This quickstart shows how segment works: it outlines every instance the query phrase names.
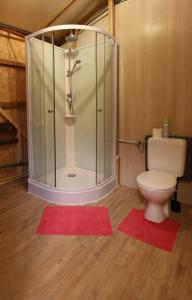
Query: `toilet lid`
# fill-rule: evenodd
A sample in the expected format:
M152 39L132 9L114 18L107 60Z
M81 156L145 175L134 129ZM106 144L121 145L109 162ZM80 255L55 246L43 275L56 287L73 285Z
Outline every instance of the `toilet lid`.
M176 186L176 177L173 175L165 172L157 171L147 171L142 173L137 176L137 180L138 184L141 184L142 186L150 189L165 190L173 188Z

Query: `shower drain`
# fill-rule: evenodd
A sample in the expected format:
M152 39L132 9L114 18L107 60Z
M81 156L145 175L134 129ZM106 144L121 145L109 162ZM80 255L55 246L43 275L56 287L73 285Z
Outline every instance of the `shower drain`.
M68 173L67 176L70 177L75 177L77 175L74 173Z

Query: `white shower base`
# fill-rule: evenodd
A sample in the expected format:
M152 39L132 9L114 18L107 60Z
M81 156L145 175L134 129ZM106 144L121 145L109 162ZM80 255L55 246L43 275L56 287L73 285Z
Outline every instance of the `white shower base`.
M57 188L75 189L84 188L94 187L96 183L96 172L91 171L84 169L76 167L72 168L64 168L56 171L56 184ZM38 181L42 182L48 185L49 186L54 186L54 173L50 173L45 176L41 177L40 177ZM99 174L97 177L98 182L102 182L104 177L103 174ZM69 177L70 173L76 175L73 177Z
M103 198L104 197L115 189L117 185L117 180L115 175L105 181L101 183L96 185L96 173L92 171L87 170L75 167L76 168L65 168L61 169L56 172L56 189L54 186L54 173L50 173L45 176L40 177L36 182L36 180L28 179L28 191L35 195L52 203L71 205L91 203ZM98 174L98 181L103 181L103 174ZM74 177L67 176L70 174L75 174Z

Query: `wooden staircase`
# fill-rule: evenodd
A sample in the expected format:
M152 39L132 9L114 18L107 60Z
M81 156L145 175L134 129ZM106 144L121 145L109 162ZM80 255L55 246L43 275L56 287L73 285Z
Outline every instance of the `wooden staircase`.
M24 40L20 38L19 39L13 34L2 33L0 29L0 104L0 185L16 179L17 178L23 175L25 168L23 166L27 164L27 137L26 114L25 66L25 53Z
M16 169L12 167L6 168L6 165L10 164L13 161L17 160L19 155L18 150L18 145L19 141L16 128L10 123L8 122L1 122L0 125L0 177L0 185L2 184L10 181L10 179L13 180L13 178L17 178L20 174L20 170L18 168Z
M9 122L14 125L17 130L21 132L22 135L26 138L27 138L26 119L26 103L23 101L19 101L21 102L0 102L0 114Z

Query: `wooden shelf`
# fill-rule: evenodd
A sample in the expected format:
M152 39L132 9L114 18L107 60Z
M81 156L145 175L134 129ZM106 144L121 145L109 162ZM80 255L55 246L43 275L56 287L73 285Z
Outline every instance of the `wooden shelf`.
M17 68L25 68L25 63L23 63L12 61L0 59L0 66L10 67Z

